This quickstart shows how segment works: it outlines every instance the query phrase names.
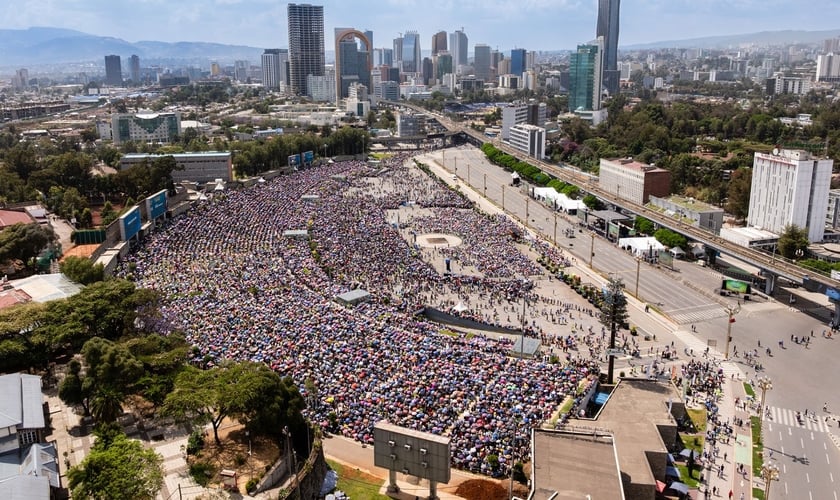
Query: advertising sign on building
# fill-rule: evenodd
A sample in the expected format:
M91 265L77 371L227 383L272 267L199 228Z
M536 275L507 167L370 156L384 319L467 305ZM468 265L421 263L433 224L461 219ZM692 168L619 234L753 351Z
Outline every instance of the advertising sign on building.
M303 163L307 165L311 165L314 160L314 152L312 151L307 151L303 153Z
M288 166L293 167L297 167L300 165L300 161L301 155L299 154L296 154L288 156Z
M751 286L747 283L739 280L729 279L723 279L722 282L721 289L727 291L740 293L747 294L751 293Z
M149 220L153 220L165 215L167 207L167 190L162 190L146 198L146 207Z
M131 239L139 233L141 226L141 216L139 207L135 206L119 217L119 224L121 239L124 241Z

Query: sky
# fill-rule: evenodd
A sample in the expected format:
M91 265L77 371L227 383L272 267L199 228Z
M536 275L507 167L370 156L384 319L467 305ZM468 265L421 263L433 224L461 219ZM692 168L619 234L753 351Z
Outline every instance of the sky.
M374 47L391 47L393 38L406 31L419 31L423 51L430 50L432 34L441 30L452 32L463 27L469 39L470 52L475 43L484 43L503 51L518 48L533 50L569 49L594 39L598 0L326 0L307 2L325 7L325 44L328 51L334 44L333 27L351 27L374 32ZM203 41L267 48L288 46L286 2L275 0L13 0L0 4L0 28L23 29L34 26L62 27L133 42L144 40L167 41ZM840 0L711 0L621 0L620 46L660 41L774 30L823 30L840 28Z

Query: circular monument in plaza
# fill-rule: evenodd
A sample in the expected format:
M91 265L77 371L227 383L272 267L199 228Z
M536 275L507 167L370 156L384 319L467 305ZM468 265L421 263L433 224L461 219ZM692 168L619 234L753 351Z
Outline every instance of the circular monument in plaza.
M426 234L418 235L416 239L416 244L421 247L426 248L448 248L460 246L463 242L461 238L451 234L439 233L428 233Z

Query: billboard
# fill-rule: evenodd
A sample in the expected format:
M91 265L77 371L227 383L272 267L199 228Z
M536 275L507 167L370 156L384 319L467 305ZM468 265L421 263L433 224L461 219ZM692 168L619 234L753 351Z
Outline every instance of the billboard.
M135 206L119 217L119 224L121 240L126 241L137 235L139 233L141 226L141 216L139 207Z
M722 279L721 289L732 292L747 294L751 293L751 286L747 283L739 280L731 279Z
M451 477L450 460L450 439L445 437L397 426L384 421L380 421L374 425L374 465L390 470L440 483L448 483Z
M153 220L165 215L167 207L167 190L161 190L145 199L148 219Z
M307 151L303 153L303 163L308 165L312 163L314 160L314 152L312 151Z
M298 167L300 164L301 155L299 154L289 155L287 162L288 162L288 166L294 167Z

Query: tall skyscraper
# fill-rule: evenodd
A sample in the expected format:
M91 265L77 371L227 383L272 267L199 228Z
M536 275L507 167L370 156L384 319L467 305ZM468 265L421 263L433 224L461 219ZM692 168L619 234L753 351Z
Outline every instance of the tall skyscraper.
M601 106L602 62L603 57L602 50L603 38L585 45L578 45L577 50L570 55L569 109L573 112L577 110L599 110Z
M129 59L129 72L132 83L136 85L140 83L140 61L138 55L131 55Z
M105 55L105 65L106 69L105 84L116 86L122 85L122 78L121 59L119 55Z
M368 48L368 52L372 54L373 49L374 45L373 31L371 30L366 30L365 29L364 34L370 44Z
M526 66L526 49L511 49L510 66L510 73L516 75L520 75L525 72Z
M288 4L288 25L290 76L289 80L293 91L297 94L308 94L307 81L307 76L324 76L325 59L324 36L324 21L323 6L316 6L308 4Z
M266 49L261 57L262 71L262 83L265 88L277 89L289 83L288 78L288 65L289 57L287 49Z
M619 20L620 0L599 0L599 4L596 31L596 37L603 37L604 41L604 54L603 58L604 76L604 84L612 96L619 91L620 76L617 65L619 30Z
M461 28L450 35L450 53L452 54L453 62L453 69L457 72L459 66L464 66L468 64L468 38Z
M491 47L485 44L476 44L474 48L474 61L473 65L474 69L474 74L477 79L481 79L486 82L490 80L491 76Z
M436 57L435 72L435 77L439 83L442 82L444 75L454 73L453 66L453 60L451 55L448 51L438 52Z
M446 31L440 31L432 36L432 41L431 48L433 56L438 54L439 52L447 50L447 35Z
M247 60L236 60L234 63L234 80L245 83L248 79L249 64Z
M335 28L334 33L336 44L335 48L336 62L336 99L340 100L349 96L350 87L354 84L364 85L368 89L372 88L370 80L371 64L371 43L363 33L352 28Z
M407 31L402 38L402 52L401 56L402 66L402 72L410 74L419 74L422 70L422 64L420 42L419 33L415 31Z
M401 62L402 58L403 42L402 34L400 34L400 37L393 39L393 49L391 66L401 69L402 67Z

